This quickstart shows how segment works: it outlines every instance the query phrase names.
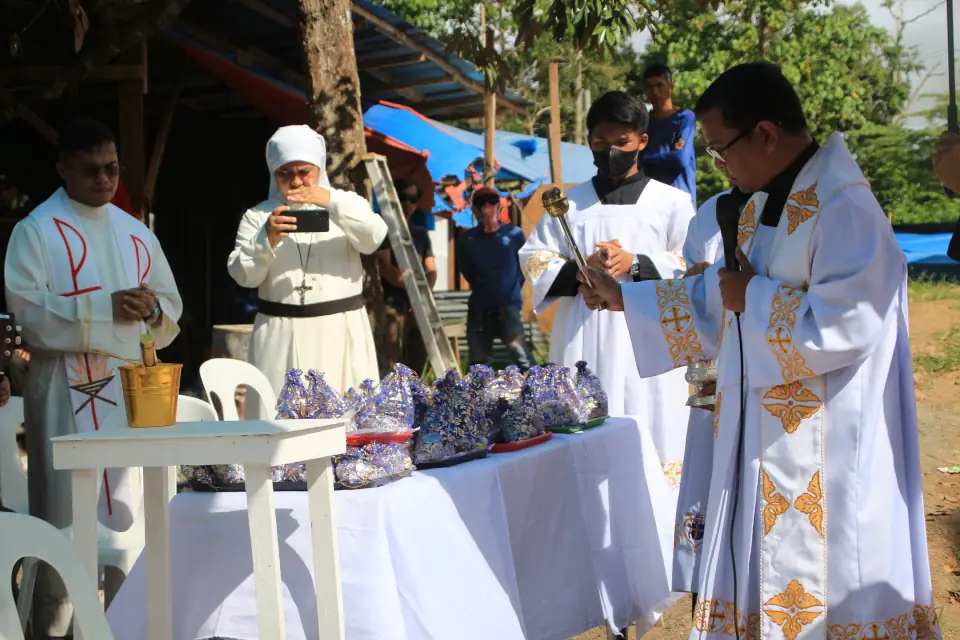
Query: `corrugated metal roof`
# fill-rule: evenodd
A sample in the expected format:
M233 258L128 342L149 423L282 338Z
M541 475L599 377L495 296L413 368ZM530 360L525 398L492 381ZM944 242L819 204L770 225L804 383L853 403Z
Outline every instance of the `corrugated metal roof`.
M382 100L408 105L433 118L444 120L480 116L483 112L483 76L473 65L446 51L441 43L393 13L366 0L353 0L354 37L364 110ZM228 55L230 59L270 77L279 84L304 90L308 87L298 29L299 11L297 0L205 0L190 5L169 35L179 39L185 38ZM507 91L498 95L500 110L523 111L531 104L516 92Z

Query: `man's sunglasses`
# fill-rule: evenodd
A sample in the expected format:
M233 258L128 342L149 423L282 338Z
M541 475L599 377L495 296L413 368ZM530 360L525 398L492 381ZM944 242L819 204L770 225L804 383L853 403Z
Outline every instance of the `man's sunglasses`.
M481 208L488 205L500 205L500 199L496 197L488 196L486 197L482 197L478 199L475 199L473 203L476 207Z
M398 197L400 201L410 204L414 204L418 202L420 198L420 195L415 195L403 193L399 193Z
M118 163L114 162L106 165L98 165L90 163L79 165L68 164L71 168L83 177L90 180L95 180L100 177L102 171L109 179L116 179L120 174L123 168Z

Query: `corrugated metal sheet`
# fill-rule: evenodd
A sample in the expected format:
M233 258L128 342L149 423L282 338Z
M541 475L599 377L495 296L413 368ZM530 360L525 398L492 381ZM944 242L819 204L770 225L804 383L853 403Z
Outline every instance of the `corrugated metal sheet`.
M483 85L484 77L473 65L446 51L441 43L393 13L366 0L354 0L354 40L360 71L363 109L383 100L428 109L425 114L437 118L451 119L482 114L483 96L451 76L450 68L475 87ZM188 27L199 27L221 38L221 53L236 61L235 52L226 50L233 46L262 52L281 63L284 69L298 73L303 71L303 58L298 33L288 25L297 21L299 9L296 0L259 0L258 4L281 16L288 24L284 25L239 0L205 0L190 5L181 18L181 23L169 32L173 38L191 40ZM424 61L368 70L364 63L385 60L408 60L426 51ZM291 86L279 78L277 69L268 69L252 59L244 63L286 89ZM505 91L500 98L511 106L525 108L531 104L516 92ZM385 28L403 34L401 38L384 33ZM440 59L449 69L442 68L435 60ZM303 87L295 88L302 95Z

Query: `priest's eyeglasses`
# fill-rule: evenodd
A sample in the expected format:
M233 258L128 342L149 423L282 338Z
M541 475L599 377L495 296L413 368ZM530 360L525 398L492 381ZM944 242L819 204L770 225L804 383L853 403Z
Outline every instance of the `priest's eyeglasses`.
M85 178L91 180L95 180L100 177L102 171L110 179L116 179L120 174L123 168L118 163L114 162L106 165L98 165L90 163L79 165L68 164L71 168Z
M705 146L706 153L715 160L721 162L725 162L724 153L733 146L744 138L752 133L755 127L755 126L746 129L726 144L719 148L712 145Z

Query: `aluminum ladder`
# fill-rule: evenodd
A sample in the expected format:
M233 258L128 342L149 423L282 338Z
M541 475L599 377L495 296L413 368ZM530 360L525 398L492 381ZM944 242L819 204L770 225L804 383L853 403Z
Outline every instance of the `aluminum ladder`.
M429 362L437 378L442 377L448 369L458 368L458 362L448 339L420 258L413 243L408 224L402 211L385 156L369 153L361 157L371 181L373 192L387 226L391 248L403 277L405 288L429 357ZM418 368L420 363L405 363L414 368Z

